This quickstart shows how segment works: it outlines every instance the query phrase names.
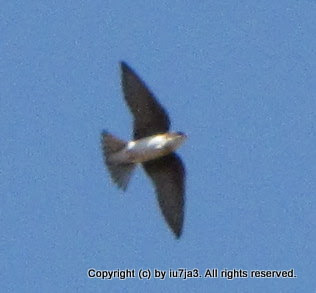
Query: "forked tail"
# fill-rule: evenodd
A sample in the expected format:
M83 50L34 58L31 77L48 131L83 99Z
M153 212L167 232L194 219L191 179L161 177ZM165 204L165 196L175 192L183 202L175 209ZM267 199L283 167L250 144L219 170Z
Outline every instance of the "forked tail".
M120 163L116 163L111 160L111 156L116 153L120 151L125 147L127 143L117 138L105 131L103 131L101 135L101 139L104 161L109 170L112 180L117 184L119 188L121 188L125 191L132 174L135 164L126 163L128 164Z

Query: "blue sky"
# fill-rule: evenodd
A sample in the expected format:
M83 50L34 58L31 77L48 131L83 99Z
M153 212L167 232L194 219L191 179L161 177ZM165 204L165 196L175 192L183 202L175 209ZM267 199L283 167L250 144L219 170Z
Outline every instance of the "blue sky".
M316 173L316 88L315 67L316 3L312 1L197 1L137 1L1 1L0 22L0 153L0 259L1 263L0 282L2 292L106 292L127 291L132 292L260 292L315 292L315 209ZM132 118L123 101L119 65L120 60L126 61L146 82L170 114L173 130L187 132L188 139L178 152L185 163L187 172L186 212L183 235L179 241L175 240L162 218L149 180L140 168L135 173L125 194L112 184L104 166L100 146L100 133L104 128L127 141L131 136ZM198 269L202 275L207 268L255 270L294 270L297 277L288 279L216 278L149 280L109 280L89 279L86 272L91 267L99 270L130 269Z

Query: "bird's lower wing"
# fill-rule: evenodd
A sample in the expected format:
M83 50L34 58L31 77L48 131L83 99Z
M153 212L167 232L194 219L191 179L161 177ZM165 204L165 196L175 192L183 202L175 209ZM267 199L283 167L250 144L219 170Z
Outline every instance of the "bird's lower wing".
M185 169L181 159L174 153L168 155L155 160L150 161L143 163L144 169L151 179L155 186L156 191L160 207L165 219L177 238L181 237L183 223L184 213L185 189Z

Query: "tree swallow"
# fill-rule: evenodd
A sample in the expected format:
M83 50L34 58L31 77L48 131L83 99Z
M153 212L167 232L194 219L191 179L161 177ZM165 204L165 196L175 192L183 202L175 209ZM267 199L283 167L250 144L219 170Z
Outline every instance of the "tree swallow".
M181 159L174 151L183 143L186 138L185 134L181 132L169 132L170 121L167 113L144 83L130 67L125 62L121 62L122 80L122 86L125 100L134 118L133 129L133 136L134 140L127 142L117 138L106 131L102 132L102 148L104 156L104 160L113 181L121 188L125 191L131 176L132 172L137 164L141 164L154 185L156 192L160 208L167 223L177 238L181 237L184 215L185 187L185 169Z

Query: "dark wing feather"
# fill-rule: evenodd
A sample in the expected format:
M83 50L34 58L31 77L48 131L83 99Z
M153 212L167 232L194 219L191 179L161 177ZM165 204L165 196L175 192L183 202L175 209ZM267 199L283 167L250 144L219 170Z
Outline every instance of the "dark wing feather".
M178 239L181 236L183 223L184 213L185 191L185 168L180 158L174 153L168 155L155 160L149 161L142 164L145 170L150 177L155 186L156 191L160 207L163 215L166 221Z
M125 99L134 117L134 139L138 139L160 133L168 132L170 124L169 118L166 112L146 86L144 83L126 63L122 62L121 64L122 72L122 83Z

